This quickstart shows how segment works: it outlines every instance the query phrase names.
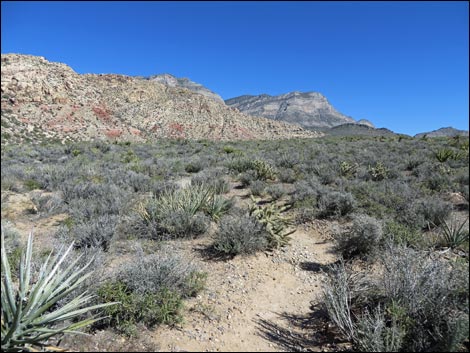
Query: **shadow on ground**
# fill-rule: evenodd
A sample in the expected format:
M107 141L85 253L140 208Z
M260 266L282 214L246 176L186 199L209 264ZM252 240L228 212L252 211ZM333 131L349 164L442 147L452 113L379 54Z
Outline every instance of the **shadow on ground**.
M277 313L277 315L286 325L282 325L265 319L259 319L255 320L258 331L258 335L287 351L296 352L312 352L330 350L339 351L344 350L338 344L346 342L337 339L338 334L329 328L326 311L318 306L312 306L310 312L306 314Z
M304 261L299 263L299 266L302 270L307 271L318 273L323 272L327 273L329 272L331 268L330 266L340 263L339 259L338 261L328 264L322 264L315 262Z
M223 253L218 251L211 245L207 246L198 246L194 247L194 250L199 253L202 259L206 261L227 261L234 258L236 256L234 255L225 254Z

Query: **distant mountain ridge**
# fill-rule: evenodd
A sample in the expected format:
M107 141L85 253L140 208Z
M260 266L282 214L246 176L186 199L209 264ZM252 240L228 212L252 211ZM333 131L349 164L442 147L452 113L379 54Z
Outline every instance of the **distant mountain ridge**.
M444 127L439 129L428 132L419 133L414 136L415 137L420 138L425 136L430 137L442 137L463 136L469 136L469 131L467 130L462 130L456 129L452 127Z
M347 123L355 123L354 119L339 112L329 103L325 96L317 92L300 92L297 91L275 96L265 94L257 95L244 95L226 100L225 102L228 106L233 107L244 113L255 116L263 117L278 121L281 120L291 123L295 123L307 128L322 127L331 127Z

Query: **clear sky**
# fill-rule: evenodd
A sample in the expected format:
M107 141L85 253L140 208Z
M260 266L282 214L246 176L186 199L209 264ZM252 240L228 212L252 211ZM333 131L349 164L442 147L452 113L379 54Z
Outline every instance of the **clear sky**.
M370 119L376 126L411 135L447 126L468 130L469 108L469 2L355 2L143 2L134 1L112 2L35 2L1 1L1 52L40 55L51 61L66 63L79 73L113 73L141 76L166 73L189 78L209 88L226 99L245 94L280 94L292 91L316 91L324 94L337 110L356 119Z

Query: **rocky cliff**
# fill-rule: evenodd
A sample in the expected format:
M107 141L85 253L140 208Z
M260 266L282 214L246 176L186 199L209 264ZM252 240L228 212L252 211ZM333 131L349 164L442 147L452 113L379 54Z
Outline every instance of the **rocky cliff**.
M338 112L328 101L322 94L315 92L309 92L305 93L299 92L293 92L276 96L271 96L266 94L254 96L246 95L226 100L225 102L228 106L236 108L241 112L255 116L264 117L278 121L285 121L291 123L295 123L307 128L324 127L331 127L347 123L355 123L355 120Z
M186 88L196 93L201 94L216 101L220 103L225 104L223 99L217 94L202 85L198 83L194 82L187 78L178 78L170 74L160 74L149 77L149 80L163 84L172 87L179 87Z
M52 139L61 141L98 139L152 141L159 138L177 138L227 140L238 139L272 139L298 137L318 137L320 133L305 130L299 126L271 120L251 117L201 94L194 93L188 89L161 84L153 80L113 74L78 74L65 64L50 62L42 57L14 54L1 54L1 104L2 144L19 143L26 141L39 142Z

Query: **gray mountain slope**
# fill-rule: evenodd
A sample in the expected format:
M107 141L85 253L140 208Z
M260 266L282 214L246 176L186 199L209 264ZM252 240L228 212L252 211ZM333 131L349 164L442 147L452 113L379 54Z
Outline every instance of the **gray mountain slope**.
M164 84L164 85L172 87L179 87L186 88L196 93L201 94L218 102L224 104L224 100L217 94L202 85L191 80L187 78L178 78L170 74L160 74L149 77L149 80Z
M234 107L246 114L264 117L276 120L280 120L292 123L296 123L304 127L310 128L317 127L331 127L347 123L355 123L355 120L338 112L328 101L323 95L317 92L309 92L303 93L298 91L276 96L272 96L265 94L253 96L254 95L245 95L229 99L224 102L229 106Z

